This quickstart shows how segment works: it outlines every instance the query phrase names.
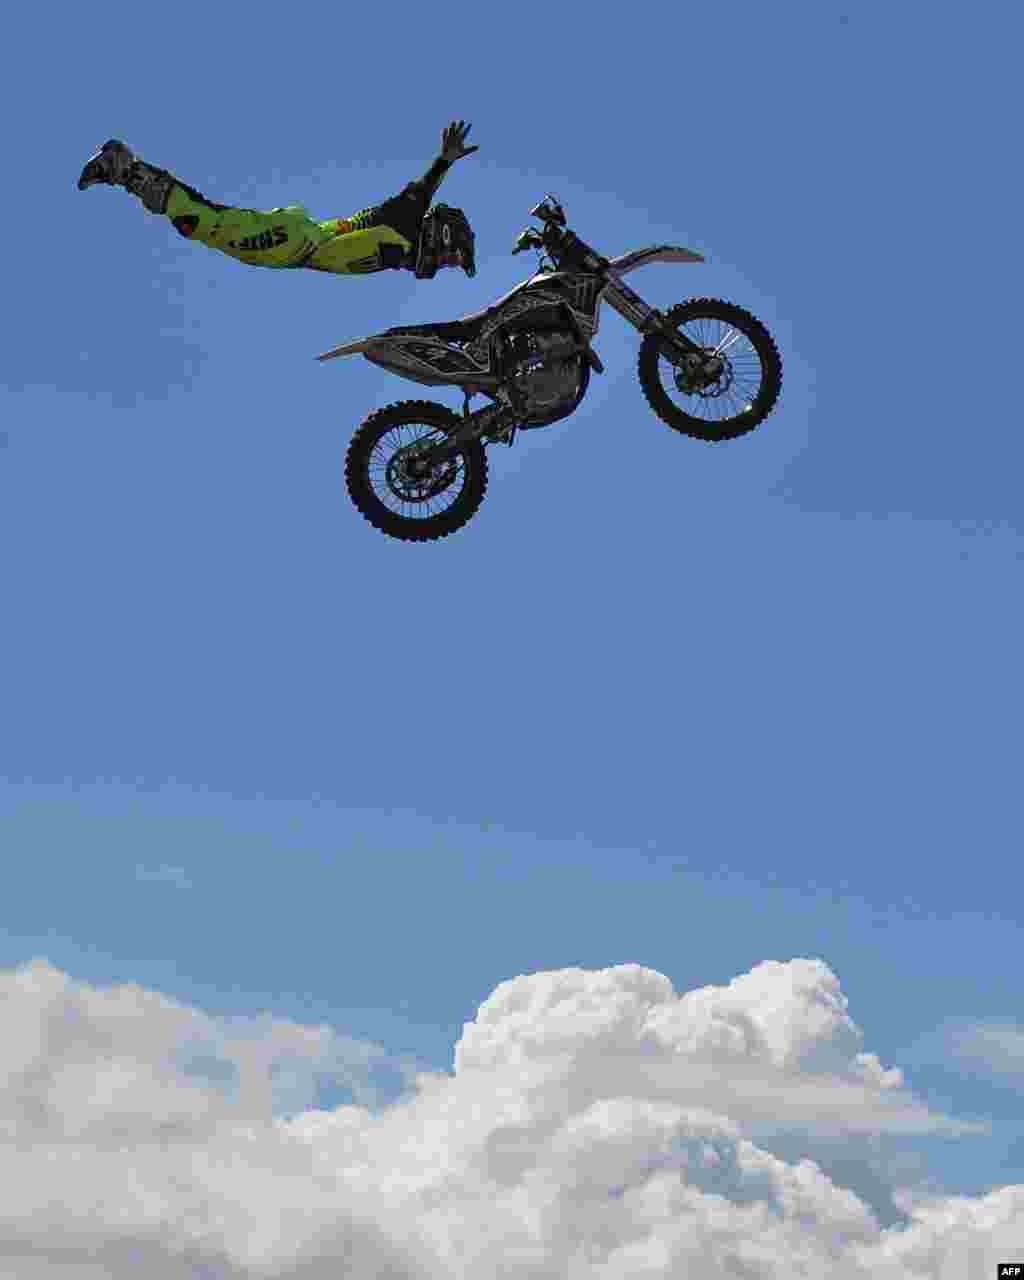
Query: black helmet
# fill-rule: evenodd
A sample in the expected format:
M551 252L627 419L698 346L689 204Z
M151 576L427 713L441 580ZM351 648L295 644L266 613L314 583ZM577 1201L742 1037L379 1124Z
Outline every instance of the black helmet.
M415 277L422 279L432 278L440 267L461 266L469 278L475 276L475 237L468 219L462 210L440 203L428 210L422 221L415 266Z

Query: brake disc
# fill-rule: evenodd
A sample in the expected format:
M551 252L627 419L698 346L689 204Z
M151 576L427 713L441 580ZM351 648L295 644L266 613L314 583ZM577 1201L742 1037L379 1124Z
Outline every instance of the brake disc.
M697 395L703 398L716 398L726 393L732 386L734 379L733 367L727 356L705 348L704 359L694 354L687 356L683 364L674 368L674 380L678 390L687 395Z
M423 442L418 441L396 451L388 462L385 471L386 482L391 491L401 502L423 502L440 494L453 482L457 473L457 465L454 459L446 459L435 465L424 475L413 474L410 465L417 453L423 451Z

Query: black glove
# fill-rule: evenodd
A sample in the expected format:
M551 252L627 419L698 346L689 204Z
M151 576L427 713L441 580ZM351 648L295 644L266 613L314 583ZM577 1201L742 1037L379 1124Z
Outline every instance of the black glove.
M465 142L466 136L472 126L467 124L463 121L454 121L442 131L441 157L449 164L474 152L480 148L475 145L467 146Z

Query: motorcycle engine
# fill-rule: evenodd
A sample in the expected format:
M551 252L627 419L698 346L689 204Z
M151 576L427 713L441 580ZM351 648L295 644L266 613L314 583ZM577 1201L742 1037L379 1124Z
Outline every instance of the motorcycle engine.
M521 332L511 342L512 360L512 379L517 389L526 397L529 407L529 416L522 426L542 425L571 410L579 393L582 364L575 335L565 331Z

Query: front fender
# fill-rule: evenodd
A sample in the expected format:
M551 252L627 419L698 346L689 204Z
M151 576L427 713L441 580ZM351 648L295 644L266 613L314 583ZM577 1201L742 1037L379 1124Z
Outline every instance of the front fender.
M682 263L705 262L704 256L698 252L679 246L659 245L639 249L612 259L609 264L611 269L621 275L625 274L641 266L657 262L675 262Z

